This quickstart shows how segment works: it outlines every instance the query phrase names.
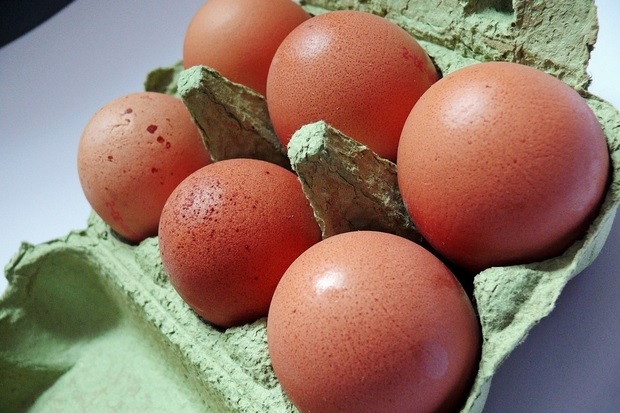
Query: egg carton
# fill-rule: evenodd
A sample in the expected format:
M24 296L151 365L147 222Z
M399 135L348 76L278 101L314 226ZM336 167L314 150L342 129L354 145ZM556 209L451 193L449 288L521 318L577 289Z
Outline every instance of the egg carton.
M272 372L266 342L266 319L224 330L212 327L193 312L170 285L160 260L157 237L149 238L137 245L129 245L116 238L108 226L93 212L85 229L70 232L67 236L36 246L24 243L5 269L10 284L0 303L0 411L71 411L296 412ZM355 9L375 13L394 21L418 39L443 74L477 62L495 60L513 61L534 66L558 77L581 93L600 121L609 146L613 170L611 182L599 214L585 235L560 256L532 264L492 268L477 274L468 288L480 317L483 339L482 352L477 376L461 412L482 412L494 373L517 345L524 341L532 327L551 312L566 283L594 260L608 237L620 200L620 114L611 105L588 93L587 62L597 34L596 10L592 1L557 0L544 3L521 0L451 0L438 3L432 0L314 0L301 2L313 15L336 9ZM396 166L321 121L297 132L287 153L279 144L268 121L264 98L205 67L183 70L181 64L153 71L148 76L144 88L179 95L187 105L215 159L252 155L294 169L299 175L324 235L367 228L393 232L423 244L404 209L396 184ZM235 138L232 142L219 138L222 132ZM325 208L327 202L339 208Z

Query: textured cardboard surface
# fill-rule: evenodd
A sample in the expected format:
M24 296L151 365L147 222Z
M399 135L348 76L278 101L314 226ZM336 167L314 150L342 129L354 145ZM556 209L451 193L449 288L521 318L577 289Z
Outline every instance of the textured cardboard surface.
M94 396L108 390L115 400L122 399L131 407L151 406L165 410L166 402L153 397L157 392L144 392L144 398L118 398L119 394L130 385L143 390L181 383L187 385L187 389L175 388L176 397L191 411L199 411L207 406L214 411L288 411L292 408L281 393L268 366L264 336L264 319L246 327L220 332L207 326L186 308L167 283L158 261L156 239L149 239L137 247L129 247L111 237L104 225L94 216L88 229L73 233L64 238L34 247L25 245L7 268L11 285L1 303L0 324L1 328L0 367L10 384L21 383L25 385L11 401L44 406L50 403L66 403L67 409L79 411L80 405L75 396L73 384L103 367L105 371L120 374L119 366L134 364L134 373L144 370L149 374L130 375L130 382L118 382L113 374L104 376L90 387ZM588 101L602 121L612 153L614 179L601 214L584 240L578 242L561 257L541 263L511 268L488 269L477 277L475 294L485 337L482 361L476 385L464 411L481 411L493 374L512 349L524 339L531 327L552 310L565 284L593 260L606 238L618 205L618 180L620 121L617 111L592 96ZM450 67L451 57L438 58L442 52L448 57L452 52L443 46L436 46L436 62L444 61L445 72L476 60L467 56ZM126 359L106 350L116 346L133 349ZM91 289L104 292L104 296L90 295L83 293ZM365 7L380 7L381 2L364 2ZM164 367L152 360L173 360ZM109 399L101 401L103 407L113 408ZM137 345L135 337L148 338ZM65 289L52 288L58 281ZM111 307L100 312L96 307ZM573 83L579 89L580 81Z

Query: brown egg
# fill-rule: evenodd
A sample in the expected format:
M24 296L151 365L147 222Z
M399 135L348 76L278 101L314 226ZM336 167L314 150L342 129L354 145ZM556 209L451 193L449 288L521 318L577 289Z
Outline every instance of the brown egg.
M451 73L431 87L414 107L403 130L398 155L398 182L406 207L420 232L436 250L453 262L474 272L493 266L532 262L559 255L583 234L597 213L606 190L609 171L609 157L605 139L597 119L582 97L563 82L537 69L512 63L481 63Z
M266 80L270 64L277 48L290 31L310 17L299 5L290 0L209 0L197 12L192 19L186 31L183 48L183 63L186 68L198 65L205 65L213 68L231 80L251 88L265 96Z
M162 213L159 237L161 257L171 283L186 302L203 318L219 327L229 327L254 321L266 315L277 283L290 263L309 247L320 240L320 230L295 174L277 165L253 159L233 159L214 163L197 171L182 182L169 198Z
M188 175L210 162L210 157L193 122L187 109L179 99L164 94L151 92L139 92L113 99L93 115L83 131L78 148L78 173L85 196L96 213L120 236L131 242L138 242L147 237L157 235L159 220L164 203L174 188Z
M274 371L284 391L301 412L391 412L451 412L462 403L476 371L480 344L480 336L476 316L468 298L453 274L433 255L415 243L397 236L379 232L361 231L340 234L326 239L307 250L289 267L276 289L270 309L267 324L268 347Z
M267 104L274 128L283 145L287 145L293 133L303 125L322 120L362 143L384 158L395 160L400 133L411 108L426 89L439 78L431 60L415 39L404 30L387 19L368 13L356 11L335 11L316 16L300 25L289 34L279 47L273 59L267 80Z

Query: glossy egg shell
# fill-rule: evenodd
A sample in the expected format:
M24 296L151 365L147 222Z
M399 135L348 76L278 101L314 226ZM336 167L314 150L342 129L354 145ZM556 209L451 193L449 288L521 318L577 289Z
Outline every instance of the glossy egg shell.
M369 147L384 158L395 160L399 138L404 123L413 105L426 89L437 80L438 75L432 62L417 41L404 30L387 19L368 13L356 11L335 11L316 16L303 23L291 32L282 43L274 56L267 80L267 104L274 128L281 142L286 146L294 132L306 124L322 120Z
M309 247L320 240L320 231L297 177L291 172L277 165L253 159L233 159L213 163L197 171L182 182L169 198L162 214L159 237L159 245L163 264L171 283L187 303L207 321L224 328L254 321L267 315L272 295L281 276L293 260Z
M399 187L408 210L417 228L435 249L454 263L474 272L493 266L532 262L559 255L583 234L597 213L607 188L609 169L609 156L604 135L596 117L580 95L563 82L539 70L519 64L492 62L470 66L448 75L431 87L413 109L404 128L399 148L398 177Z
M157 235L160 215L167 198L177 185L191 173L211 162L209 155L187 109L179 99L165 94L150 92L137 92L120 97L109 102L94 114L85 127L79 141L77 162L79 177L85 196L96 213L120 236L131 242L138 242L147 237Z
M278 47L287 34L298 25L310 17L299 5L290 0L209 0L196 12L186 31L183 47L183 61L186 68L197 65L205 65L213 68L231 80L251 88L261 94L265 95L267 75L271 61Z
M361 231L341 234L325 239L302 254L287 270L275 292L267 321L268 347L275 373L285 392L302 412L449 412L462 402L477 368L480 340L478 323L471 303L453 274L433 255L413 242L397 236L379 232Z

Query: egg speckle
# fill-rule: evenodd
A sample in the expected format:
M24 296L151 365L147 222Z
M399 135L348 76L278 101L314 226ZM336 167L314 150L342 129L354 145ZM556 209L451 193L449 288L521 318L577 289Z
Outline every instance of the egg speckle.
M291 172L277 165L253 159L231 159L211 164L197 171L182 182L169 198L162 213L159 234L159 245L163 264L171 283L187 303L206 320L220 327L228 327L254 321L266 315L275 288L285 270L298 255L320 240L320 231L297 177Z
M415 243L394 235L378 232L360 231L341 234L326 239L310 248L291 264L277 288L270 308L267 327L268 345L274 371L286 394L302 412L447 412L458 406L468 389L476 370L480 343L478 324L472 305L455 277L435 256Z
M209 155L187 109L179 99L164 94L151 92L139 92L126 95L110 101L94 114L83 130L78 147L78 173L85 196L96 213L119 235L130 242L138 242L147 237L157 235L159 220L164 203L176 185L191 173L211 162Z
M492 266L525 263L557 256L582 235L598 211L607 187L609 171L609 156L603 132L595 116L582 97L561 81L537 69L513 63L492 62L473 65L450 74L432 86L413 108L403 130L398 153L398 183L406 206L418 230L437 251L456 264L473 272Z

